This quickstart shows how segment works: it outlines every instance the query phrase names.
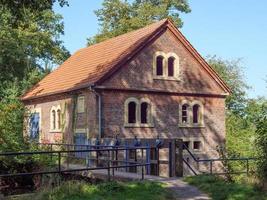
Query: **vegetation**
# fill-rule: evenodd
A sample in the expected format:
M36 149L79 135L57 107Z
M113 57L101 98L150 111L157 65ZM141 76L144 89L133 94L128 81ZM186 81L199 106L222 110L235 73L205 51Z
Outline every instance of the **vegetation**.
M169 200L173 199L171 195L163 185L159 183L149 182L141 182L119 183L115 182L103 183L95 185L91 185L81 182L66 182L58 187L46 190L33 195L34 196L28 196L24 198L27 199L31 198L33 200L75 200L105 200L124 200L128 199L135 200L144 200L142 199L151 200Z
M183 23L179 15L182 12L187 13L191 11L187 0L135 0L130 3L126 0L104 0L102 6L104 7L94 12L97 16L100 23L101 28L99 33L93 37L88 39L88 46L122 34L140 28L144 27L156 21L169 17L173 20L177 27L182 27Z
M263 110L256 123L256 140L258 157L260 158L258 162L258 176L262 181L262 185L266 190L267 188L267 102L265 105L264 103L262 110Z
M201 176L188 177L184 180L193 185L197 187L204 192L208 193L213 200L263 200L267 200L267 194L261 191L256 187L247 183L241 183L227 182L221 178L214 176L201 175Z
M45 75L50 72L51 68L54 64L58 64L62 62L70 55L62 44L62 42L58 37L64 33L64 28L61 16L52 11L52 7L56 0L47 1L43 0L37 2L33 1L24 1L19 3L16 1L5 0L0 2L0 44L1 48L0 61L0 145L0 151L16 151L22 148L29 148L23 142L22 134L23 132L23 118L26 111L19 99L20 95L41 79ZM62 6L68 3L64 0L57 0Z

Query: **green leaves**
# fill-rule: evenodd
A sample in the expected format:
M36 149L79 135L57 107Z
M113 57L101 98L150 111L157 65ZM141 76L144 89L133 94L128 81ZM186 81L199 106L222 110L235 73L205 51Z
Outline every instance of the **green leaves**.
M168 17L172 18L175 23L178 27L182 27L182 21L180 18L179 13L183 12L187 13L191 11L188 4L187 0L136 0L131 3L125 0L105 0L102 5L104 7L94 12L96 13L101 26L100 34L99 33L93 37L88 39L88 46L122 34L127 32L141 28L146 26L154 22Z

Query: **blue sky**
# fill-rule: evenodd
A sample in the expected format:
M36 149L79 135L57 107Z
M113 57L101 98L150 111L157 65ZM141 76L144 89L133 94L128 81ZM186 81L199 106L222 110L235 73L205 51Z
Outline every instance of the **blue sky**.
M247 82L253 88L248 91L249 97L263 96L267 97L267 83L263 80L267 78L267 0L234 0L230 1L220 0L190 0L189 2L192 12L188 14L182 14L181 16L184 22L184 25L181 31L204 58L209 55L216 55L221 58L226 59L233 59L242 58L242 64ZM65 34L62 38L67 49L72 53L81 48L86 46L86 38L96 34L99 28L96 16L93 11L101 7L102 0L69 0L70 6L62 8L55 6L56 11L64 16L65 30Z

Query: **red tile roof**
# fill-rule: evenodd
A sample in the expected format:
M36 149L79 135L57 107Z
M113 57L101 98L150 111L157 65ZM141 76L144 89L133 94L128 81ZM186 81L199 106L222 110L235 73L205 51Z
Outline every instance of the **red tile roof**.
M21 99L24 100L46 96L75 90L87 87L99 81L112 72L121 61L127 58L142 45L145 43L155 35L168 26L175 27L170 20L165 19L143 28L124 34L94 45L79 50L75 53L54 71L49 74L32 88L23 95ZM185 40L184 36L175 28L178 34L180 34L183 38ZM192 47L193 51L195 51L191 45L188 45ZM217 73L213 72L216 76Z
M156 31L161 28L163 24L168 21L165 19L140 29L124 34L94 45L79 50L75 53L69 58L61 65L55 70L49 74L32 88L32 89L28 91L22 96L22 100L25 100L31 98L69 91L77 89L88 86L94 83L106 74L117 63L126 56L137 46L142 43Z

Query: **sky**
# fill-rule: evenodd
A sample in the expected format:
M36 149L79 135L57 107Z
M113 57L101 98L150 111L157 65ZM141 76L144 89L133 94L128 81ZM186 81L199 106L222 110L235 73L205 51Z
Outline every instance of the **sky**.
M241 64L244 69L245 80L251 88L248 92L248 96L252 98L263 96L267 97L267 70L267 0L233 0L229 1L221 0L189 0L189 4L191 8L192 12L188 14L181 14L184 25L180 30L203 57L211 56L215 55L220 58L225 59L241 59ZM69 0L69 7L62 8L57 5L53 8L64 17L65 33L62 39L66 48L72 53L86 46L87 38L96 34L99 29L97 18L94 13L94 10L101 8L102 0Z

